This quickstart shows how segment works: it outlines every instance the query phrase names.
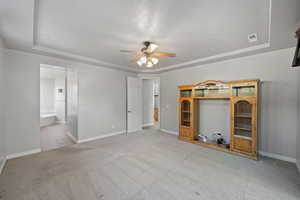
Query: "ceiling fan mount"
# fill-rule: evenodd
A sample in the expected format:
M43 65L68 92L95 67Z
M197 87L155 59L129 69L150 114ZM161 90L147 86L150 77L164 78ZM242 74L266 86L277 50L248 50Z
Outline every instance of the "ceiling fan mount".
M158 47L158 45L154 43L149 41L144 41L146 42L143 42L144 47L139 51L125 50L121 50L121 52L138 54L137 55L137 58L133 60L141 67L144 65L149 68L154 66L154 65L158 64L159 60L157 57L164 57L162 56L169 57L176 57L176 54L170 53L160 52L156 52L156 50Z
M145 54L149 54L150 53L146 50L150 47L151 43L152 42L146 41L144 42L143 43L145 47L142 48L141 51L142 52Z
M152 43L148 41L146 41L142 43L147 47L150 47L148 46Z

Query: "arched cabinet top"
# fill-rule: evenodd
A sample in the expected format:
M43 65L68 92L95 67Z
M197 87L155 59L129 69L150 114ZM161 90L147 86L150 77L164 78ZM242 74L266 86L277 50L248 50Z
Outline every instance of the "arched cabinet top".
M179 90L181 91L180 93L180 97L188 97L198 99L230 99L234 97L257 97L258 92L259 80L260 79L252 79L250 80L227 81L215 80L209 80L197 83L198 84L188 85L182 85L178 86Z
M201 82L195 85L197 86L193 87L196 89L210 89L225 88L229 89L230 85L229 83L223 81L215 80L206 80L208 81Z

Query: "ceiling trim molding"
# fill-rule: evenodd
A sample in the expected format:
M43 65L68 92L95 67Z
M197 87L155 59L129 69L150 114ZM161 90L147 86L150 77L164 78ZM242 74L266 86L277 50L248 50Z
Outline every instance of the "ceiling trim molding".
M9 48L0 49L0 53L2 51L5 53L10 53L17 54L28 55L33 56L31 55L37 56L41 56L42 59L38 59L42 62L39 64L54 66L70 68L81 66L82 64L93 67L103 67L110 70L115 70L138 74L140 72L138 71L127 70L126 68L119 69L110 67L105 67L102 65L98 65L93 63L83 62L78 60L67 58L62 57L64 56L55 56L46 54L40 51L32 50L33 51L17 49Z
M44 47L39 45L35 45L31 48L36 51L45 53L50 56L53 55L61 56L62 57L72 59L89 64L105 67L112 69L116 69L124 71L136 72L140 72L139 71L138 69L132 69L128 67L124 67L110 63L108 63L95 59L70 53L65 52L63 51L57 50L50 48Z
M191 61L175 65L170 66L168 67L164 67L159 69L151 70L142 70L143 73L155 72L159 72L168 71L174 69L180 68L180 67L184 68L184 66L188 67L191 65L195 66L196 65L200 65L204 62L220 59L224 58L241 54L259 50L263 49L268 48L270 47L270 43L265 43L263 44L254 46L247 48L237 50L229 52L219 54L212 56L207 57L198 59Z
M92 64L103 67L112 68L124 71L137 72L141 71L138 69L132 69L132 67L126 66L117 65L112 63L106 62L101 60L75 54L52 48L46 47L40 44L39 43L38 23L39 15L39 10L38 12L40 0L34 0L33 17L33 34L32 49L39 52L49 55L54 55L61 56L67 58L69 58L83 62L87 64Z
M271 35L272 21L272 12L273 4L273 0L269 0L269 14L268 18L269 16L268 27L268 43L271 44Z
M33 11L33 28L32 26L33 30L32 28L33 34L33 39L32 43L33 47L37 45L36 43L38 39L38 12L39 4L39 0L34 0Z
M142 73L148 73L152 72L157 73L168 71L180 68L189 67L190 67L203 64L203 62L206 62L224 58L241 54L246 53L247 53L263 49L270 48L271 46L271 36L272 16L272 6L273 0L269 0L269 9L268 22L267 26L268 34L267 42L263 44L257 45L250 47L236 50L211 56L206 57L197 59L190 61L177 64L157 69L151 70L145 69L147 70L141 70Z
M103 67L112 68L124 71L129 71L139 73L137 72L146 73L158 73L166 71L174 70L180 68L190 67L203 64L203 62L206 62L224 58L250 52L268 48L270 48L271 44L271 36L272 14L272 1L274 0L269 0L269 18L267 26L268 34L267 43L261 44L246 48L236 50L207 57L197 59L181 63L164 67L163 68L148 70L150 69L133 69L129 66L122 66L111 63L106 62L101 60L88 57L66 52L64 51L46 47L38 43L39 39L38 30L38 18L39 18L38 14L39 4L40 0L34 0L33 17L33 42L32 49L38 51L42 53L55 55L73 59L83 62L87 64L92 64Z

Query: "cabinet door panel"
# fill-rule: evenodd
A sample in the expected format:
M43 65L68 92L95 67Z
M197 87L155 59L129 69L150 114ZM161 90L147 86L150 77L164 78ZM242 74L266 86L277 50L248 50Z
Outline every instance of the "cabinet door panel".
M231 137L231 150L236 151L240 153L244 153L248 155L252 155L256 156L256 142L257 138L256 133L256 98L233 98L231 106L232 110Z
M192 138L193 136L191 128L185 127L181 127L180 130L180 136L183 137L188 138Z
M193 99L189 98L181 98L179 102L180 121L179 130L180 134L179 132L180 137L182 137L186 139L194 139L194 131L193 133L194 127L193 112L194 107L194 103Z
M239 138L234 138L234 149L240 151L248 153L252 153L253 149L252 151L252 141L250 140Z

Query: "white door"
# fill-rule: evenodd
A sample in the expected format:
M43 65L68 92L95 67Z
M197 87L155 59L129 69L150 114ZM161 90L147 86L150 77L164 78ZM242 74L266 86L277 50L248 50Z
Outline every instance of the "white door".
M141 101L142 96L141 95L141 79L133 77L127 77L127 131L129 132L133 132L141 130L142 124L142 120L141 113L142 115L141 108L142 108Z

